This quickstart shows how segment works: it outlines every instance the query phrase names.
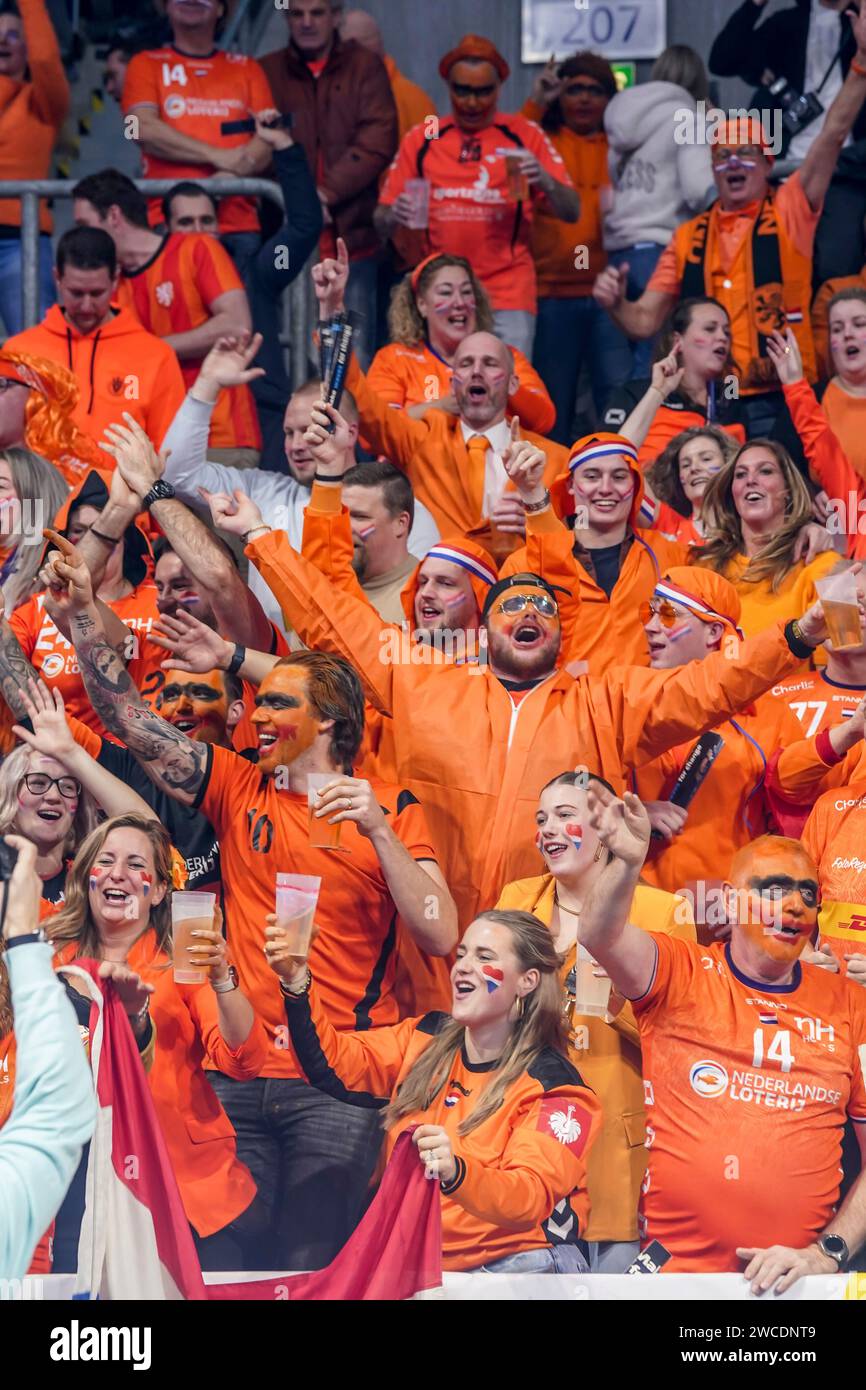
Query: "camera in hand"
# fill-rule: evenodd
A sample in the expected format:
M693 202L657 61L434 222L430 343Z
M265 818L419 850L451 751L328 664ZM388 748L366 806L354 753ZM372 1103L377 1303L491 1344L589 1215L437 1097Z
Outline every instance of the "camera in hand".
M250 117L245 119L222 122L220 128L221 134L226 135L248 133L253 134L256 129L256 120ZM288 130L292 128L293 118L291 113L285 113L263 123L267 129L283 129Z
M788 141L797 136L823 114L825 108L814 92L800 93L782 76L769 86L769 92L775 99L782 113L781 118L782 126Z
M11 877L18 858L18 850L6 843L5 839L0 836L0 882L7 882Z

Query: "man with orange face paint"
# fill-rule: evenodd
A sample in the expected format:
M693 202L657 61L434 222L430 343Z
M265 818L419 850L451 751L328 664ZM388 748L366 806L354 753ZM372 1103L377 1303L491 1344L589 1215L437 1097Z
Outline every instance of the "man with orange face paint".
M271 1268L308 1269L327 1265L354 1228L382 1138L374 1112L358 1110L330 1097L311 1097L287 1037L280 989L262 951L265 920L274 909L276 874L286 868L322 880L315 916L320 931L312 948L325 1006L334 1028L358 1030L397 1021L393 984L396 921L399 914L424 950L445 956L456 944L456 910L436 861L423 811L411 791L354 777L353 768L363 733L363 697L359 680L347 661L307 650L281 659L260 683L253 722L257 732L258 760L254 765L224 747L191 739L179 726L162 720L137 695L106 637L80 564L57 567L68 588L70 627L89 696L162 792L207 816L219 838L227 935L243 989L267 1027L270 1046L259 1080L241 1083L214 1071L211 1082L236 1129L239 1153L250 1168L272 1219L273 1248L261 1254ZM310 773L330 774L315 814L341 826L340 852L310 844L307 779Z
M702 907L713 903L707 886L719 886L718 865L729 863L735 853L757 835L776 828L764 789L767 764L776 749L798 738L801 731L796 717L779 701L766 694L747 710L716 728L724 742L705 779L686 809L669 799L695 740L671 749L633 773L632 788L644 801L654 833L644 870L644 879L657 888L691 894L698 926L706 919ZM739 628L740 600L735 587L722 576L701 567L676 567L668 571L640 612L653 670L672 670L703 659L712 651L736 652L743 638Z
M705 946L636 928L626 920L649 843L651 823L639 799L629 792L622 801L593 782L587 792L591 824L612 855L581 915L581 942L610 974L615 988L631 1002L640 1028L647 1109L649 1158L641 1205L648 1241L658 1241L671 1257L663 1266L669 1272L743 1271L756 1293L775 1287L782 1293L802 1274L837 1273L866 1237L866 1165L837 1212L842 1131L849 1115L866 1161L866 994L840 977L799 960L817 925L819 893L815 864L798 841L763 836L736 854L725 888L731 925L731 941Z
M502 564L503 575L529 569L580 597L581 619L568 648L568 658L586 661L591 675L601 675L615 665L647 665L647 651L639 614L641 604L649 600L660 577L669 566L685 563L688 547L665 538L659 531L639 528L644 491L635 445L623 435L601 433L584 437L572 446L566 471L546 490L538 458L514 457L505 466L527 512L527 543Z
M744 643L736 661L719 652L674 672L653 672L623 665L601 677L576 677L558 667L563 649L558 590L536 574L511 576L490 587L481 617L488 648L485 662L422 664L383 643L381 622L368 606L335 588L290 545L284 533L269 531L251 500L238 495L215 512L222 528L248 538L247 553L281 603L284 616L310 648L340 653L358 668L369 700L392 719L398 779L422 798L449 885L465 922L495 900L502 884L533 873L533 827L538 789L571 760L622 788L624 772L726 719L795 667L826 634L820 604L784 630L780 623Z

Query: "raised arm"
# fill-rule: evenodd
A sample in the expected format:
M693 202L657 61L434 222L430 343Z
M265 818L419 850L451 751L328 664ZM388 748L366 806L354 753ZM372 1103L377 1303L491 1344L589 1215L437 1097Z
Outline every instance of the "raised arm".
M207 747L191 740L163 720L146 705L105 634L100 615L93 602L87 567L65 541L65 559L56 563L58 574L69 586L61 601L68 615L71 637L78 659L82 677L93 707L107 729L124 742L154 783L175 799L187 805L193 805L204 783L207 763Z
M674 349L669 355L653 364L651 375L651 383L644 395L629 415L619 432L639 449L644 442L659 408L669 396L680 385L684 371L678 360L678 350Z
M19 725L14 726L12 732L36 751L59 761L73 777L79 781L83 789L89 792L108 817L136 812L149 820L159 820L152 807L132 788L95 760L75 739L67 721L63 699L59 690L48 691L40 681L34 679L19 694L33 731Z
M162 615L152 631L151 640L172 655L162 663L163 669L202 673L213 670L227 670L235 654L237 645L223 637L191 614L181 609L175 615ZM237 675L254 685L259 685L280 658L275 654L247 648Z
M175 497L152 502L150 511L174 551L205 594L215 615L220 632L230 641L255 648L267 647L272 639L271 626L258 600L241 578L237 568L226 548L218 543L213 534L191 510ZM126 424L110 427L106 432L106 443L102 445L115 458L116 470L136 493L144 498L165 471L165 459L131 415L124 413Z
M843 85L827 111L820 129L799 170L800 183L811 207L815 212L820 209L834 173L839 155L849 135L866 97L866 0L850 0L845 12L850 17L856 45L856 51Z
M258 286L277 296L301 272L317 243L323 224L322 208L314 181L302 146L294 142L288 131L278 127L269 127L265 123L279 114L272 108L256 113L256 130L259 137L270 146L274 170L282 193L285 210L284 222L273 236L263 244L256 256L255 273Z
M785 334L773 332L767 340L767 352L775 367L795 429L802 442L812 478L833 498L846 498L849 492L862 495L863 483L852 467L810 385L805 379L799 346L792 330L788 328Z
M27 50L27 62L31 87L30 101L42 121L59 129L69 112L70 91L55 29L44 0L20 0L19 8Z
M638 999L649 989L655 969L656 949L652 937L629 922L632 901L649 845L651 828L649 818L638 797L627 791L622 801L598 782L590 782L587 792L589 821L611 856L582 909L580 923L580 942L609 974L616 990L627 999Z

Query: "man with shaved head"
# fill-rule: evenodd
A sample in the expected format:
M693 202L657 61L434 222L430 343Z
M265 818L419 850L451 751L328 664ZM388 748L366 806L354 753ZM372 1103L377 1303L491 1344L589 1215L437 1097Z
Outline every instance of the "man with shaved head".
M590 822L612 856L581 913L581 942L610 975L614 988L632 1004L640 1032L647 1108L648 1164L641 1205L645 1239L664 1248L656 1252L666 1272L743 1272L756 1293L786 1290L799 1275L839 1273L866 1237L866 1166L838 1209L841 1145L846 1116L850 1118L866 1160L866 1001L862 987L802 959L817 931L820 896L816 865L800 841L763 835L735 854L724 890L731 940L707 946L637 929L626 920L649 844L650 820L640 800L630 792L621 799L594 782L588 792Z
M352 40L381 58L387 71L398 116L398 141L416 125L421 123L436 110L435 104L426 92L400 72L394 59L385 52L383 37L375 18L365 10L358 8L345 10L340 25L340 35L343 40Z
M545 483L551 482L567 466L567 450L520 427L520 421L507 418L508 398L518 387L511 350L495 334L474 332L461 342L454 357L452 385L457 414L441 409L428 411L421 419L412 419L406 411L394 410L372 390L354 357L346 380L358 405L361 433L374 450L405 470L420 500L427 504L442 534L473 537L486 547L499 563L521 544L525 532L524 507L507 476L503 456L518 434L542 449L546 456ZM326 259L312 270L323 319L342 308L349 265L345 246L338 241L336 259Z

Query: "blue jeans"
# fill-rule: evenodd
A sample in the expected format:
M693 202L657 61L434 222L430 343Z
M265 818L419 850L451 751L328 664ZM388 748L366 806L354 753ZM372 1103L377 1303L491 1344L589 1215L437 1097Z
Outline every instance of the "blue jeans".
M209 1078L236 1131L238 1158L248 1166L258 1186L258 1198L270 1216L270 1240L262 1240L260 1270L314 1270L327 1266L345 1243L359 1220L383 1139L380 1111L352 1106L332 1098L299 1079L263 1078L242 1082L211 1071Z
M352 344L362 370L367 371L377 346L377 295L380 257L376 255L351 262L345 297L346 309L360 315L360 323L355 332Z
M560 1244L529 1250L506 1256L487 1265L480 1266L475 1272L499 1273L531 1273L574 1274L589 1273L589 1266L579 1246L571 1244Z
M7 336L13 336L29 326L24 323L22 308L22 260L20 239L0 240L0 309ZM48 234L39 234L39 322L56 299L56 289L53 277L53 261L51 238Z
M618 267L626 262L630 266L626 290L627 300L632 301L639 299L646 288L664 247L655 243L645 243L609 253L608 263ZM636 341L631 344L632 364L628 379L642 379L651 376L651 365L656 339L652 338Z
M611 390L629 380L631 371L631 350L629 342L606 313L590 296L578 298L544 298L539 300L533 364L541 376L555 406L558 418L549 436L558 443L569 446L575 437L573 427L579 379L584 363L589 370L596 410L601 414Z

